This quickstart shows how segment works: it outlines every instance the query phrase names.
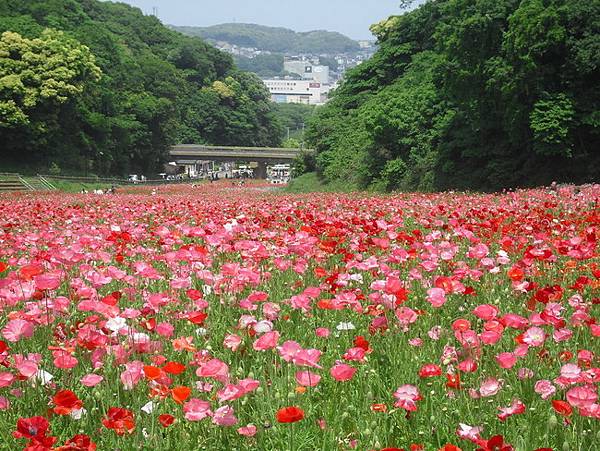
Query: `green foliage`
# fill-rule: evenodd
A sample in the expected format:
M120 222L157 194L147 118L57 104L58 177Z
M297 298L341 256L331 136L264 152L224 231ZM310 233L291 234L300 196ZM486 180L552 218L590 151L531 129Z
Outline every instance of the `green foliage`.
M581 182L597 180L600 175L600 122L598 65L600 61L600 1L574 2L562 0L431 0L412 12L380 22L371 29L379 39L379 50L372 59L350 72L328 105L318 110L307 133L309 145L318 149L317 169L327 180L346 179L351 174L363 187L372 186L384 190L497 189L508 187L547 184L554 180Z
M47 28L38 39L28 39L15 32L3 32L0 38L0 127L12 127L30 124L31 115L35 116L35 110L63 104L83 93L85 83L99 80L101 71L95 64L95 60L89 49L73 39L69 39L62 33ZM43 127L41 123L36 127Z
M573 102L563 94L537 101L530 116L531 120L530 126L534 136L534 150L540 154L549 156L556 155L561 155L570 156L573 144L569 139L570 130L574 119L575 111Z
M35 56L18 59L16 50L7 58L0 58L0 116L11 121L11 127L0 127L0 158L8 164L17 163L40 168L54 161L66 170L104 174L157 173L170 145L181 142L242 145L278 145L282 134L268 101L269 95L256 78L246 79L236 72L231 58L199 39L184 36L163 26L155 17L145 16L137 9L122 3L101 2L96 0L33 0L18 3L0 0L0 33L7 31L2 45L23 46L19 52ZM35 76L28 79L30 71L18 61L27 62ZM15 33L21 34L19 42L3 43L7 39L14 41ZM47 27L63 32L44 32ZM28 52L27 46L39 46ZM226 86L224 91L212 90ZM220 96L230 93L229 99Z
M204 28L187 26L173 27L177 31L191 36L195 36L214 41L221 41L242 47L259 49L279 53L299 53L326 54L331 53L354 52L360 49L357 42L339 33L319 30L299 33L283 28L270 27L252 24L234 23L229 23Z
M235 57L235 61L239 69L243 71L252 72L262 77L272 77L282 75L284 67L284 58L282 54L260 54L253 58L238 56Z

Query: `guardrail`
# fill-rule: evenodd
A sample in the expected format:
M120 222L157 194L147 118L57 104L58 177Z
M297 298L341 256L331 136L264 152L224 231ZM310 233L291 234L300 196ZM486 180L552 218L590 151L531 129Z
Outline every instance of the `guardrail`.
M125 185L153 185L176 184L194 183L201 179L188 179L190 178L172 180L164 179L147 179L144 181L139 180L135 181L125 179L111 178L65 176L49 175L39 175L39 177L48 183L53 180L56 181L62 181L80 183L83 185L88 184L95 184L100 183L104 184Z

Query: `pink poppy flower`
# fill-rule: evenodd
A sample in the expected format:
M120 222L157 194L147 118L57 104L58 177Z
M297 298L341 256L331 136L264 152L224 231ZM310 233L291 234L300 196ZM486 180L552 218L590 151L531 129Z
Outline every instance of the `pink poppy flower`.
M587 385L589 386L580 386L572 388L566 392L566 397L567 401L573 406L579 408L584 408L588 407L596 402L598 398L597 390L595 387Z
M357 370L349 365L342 363L336 363L330 370L330 374L336 381L341 382L349 381L353 377Z
M242 339L241 337L235 334L229 334L225 336L223 344L226 348L232 350L230 351L236 352L240 345L241 345Z
M498 308L492 305L488 304L483 304L478 306L473 310L473 314L484 321L488 321L494 319L498 314Z
M328 338L330 334L330 330L326 328L324 328L320 327L322 328L317 328L315 331L317 337L322 338Z
M212 415L210 408L210 403L196 398L192 398L184 404L183 409L184 413L184 417L189 421L199 421Z
M540 346L544 343L545 339L545 334L544 330L538 327L531 327L524 332L522 341L530 346L536 347Z
M417 410L416 402L422 399L420 395L419 391L417 387L412 385L403 385L398 388L394 393L394 397L396 398L395 407L399 407L404 409L410 412Z
M88 374L80 379L80 382L85 386L89 387L93 387L97 385L103 381L105 379L101 376L96 374Z
M247 426L241 427L237 429L237 431L240 435L248 437L254 437L254 434L255 436L257 432L257 428L256 426L252 424L248 424Z
M493 378L487 378L482 384L479 389L479 393L481 397L490 397L495 395L499 392L500 388L500 383L497 379Z
M6 397L0 396L0 410L8 410L10 407L10 402Z
M3 388L8 387L12 384L15 379L14 375L8 372L0 372L0 388Z
M13 343L17 342L22 338L28 338L32 336L34 332L34 327L31 322L20 319L13 319L8 322L2 330L2 334L5 339Z
M218 359L212 359L205 363L196 370L196 374L198 377L213 378L220 382L225 383L229 382L229 368L227 364Z
M320 380L321 380L321 376L317 374L310 371L298 371L295 376L297 383L302 386L309 387L313 387L319 384Z
M36 374L38 370L38 367L37 363L31 360L23 360L15 365L16 368L22 376L29 378Z
M496 355L496 360L501 367L505 369L509 369L513 367L516 363L517 359L515 355L509 352L505 352L500 354Z
M266 333L256 340L253 344L253 349L257 351L263 351L275 348L277 344L281 334L277 331L271 331Z
M238 420L235 416L233 407L229 406L222 406L216 410L213 414L212 422L217 425L221 426L225 426L229 427L237 424Z
M516 414L520 414L524 413L526 408L524 404L519 400L515 399L510 406L506 407L499 407L500 412L497 416L501 421L505 421L509 417Z
M548 380L538 380L534 387L535 392L541 395L542 399L546 400L553 396L556 391L556 387Z
M427 290L427 296L426 300L434 306L432 307L439 308L446 303L446 292L441 288L436 288L434 287Z

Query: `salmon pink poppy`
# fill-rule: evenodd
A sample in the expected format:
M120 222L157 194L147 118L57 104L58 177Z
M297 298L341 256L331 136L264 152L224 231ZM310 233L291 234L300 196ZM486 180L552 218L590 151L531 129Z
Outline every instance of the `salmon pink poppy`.
M304 418L305 414L303 410L296 406L288 406L290 407L285 407L278 410L276 414L276 418L279 423L292 423L300 421Z
M185 418L189 421L199 421L212 415L210 408L210 403L196 398L192 398L184 404L183 410Z
M336 381L341 382L349 381L353 377L357 370L349 365L342 363L338 363L329 370L331 375Z
M275 348L277 344L281 334L277 331L271 331L264 334L253 343L253 349L257 351L263 351Z
M309 387L313 387L319 384L320 380L321 380L321 376L317 374L310 371L298 371L295 377L298 384L302 386Z
M257 427L256 426L252 424L248 424L247 426L244 426L237 429L237 431L240 435L248 437L252 437L256 435L257 431Z
M105 379L101 376L96 374L88 374L80 379L80 381L84 386L89 387L93 387L97 385L103 381Z

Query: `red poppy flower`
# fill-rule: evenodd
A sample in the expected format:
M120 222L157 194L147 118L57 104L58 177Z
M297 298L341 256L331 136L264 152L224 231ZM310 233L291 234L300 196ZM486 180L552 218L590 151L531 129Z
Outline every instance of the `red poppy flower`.
M497 435L484 442L480 444L481 448L478 448L477 451L514 451L513 445L506 444L502 435Z
M176 362L167 362L162 368L163 371L170 374L174 375L178 375L185 371L186 367L186 366L180 363Z
M301 408L294 406L290 406L283 408L279 409L276 414L277 421L280 423L291 423L299 421L304 418L304 412Z
M161 370L158 368L153 366L145 365L143 369L145 375L148 380L154 380L159 378L161 374Z
M447 374L447 378L446 387L450 388L459 389L461 388L460 373L456 372L458 373L452 374Z
M174 423L175 419L175 417L169 414L160 414L158 418L161 425L166 428L170 426Z
M386 404L380 403L375 403L377 404L372 404L370 407L373 412L385 412L387 411L387 407Z
M179 404L183 404L191 394L191 390L189 387L183 386L179 386L174 388L173 387L171 394L172 394L172 398Z
M106 417L102 419L102 422L105 427L109 429L113 429L118 435L123 435L127 433L131 434L135 428L135 420L132 412L124 408L112 407L108 411Z
M21 418L17 420L17 430L13 433L13 437L18 438L24 438L30 440L28 448L33 449L48 449L58 440L54 437L46 435L49 428L49 423L47 419L40 416L35 417L27 418Z
M209 315L203 312L192 312L188 314L188 320L194 324L197 325L202 325L205 320L208 316Z
M5 263L0 261L0 273L4 272L8 267L9 266Z
M82 408L83 404L73 392L69 390L62 390L53 395L53 402L55 406L52 411L58 415L68 415L74 410L78 410Z
M428 378L432 377L441 376L442 374L442 370L438 365L434 364L426 364L421 367L419 371L419 376L422 378Z
M362 336L356 336L354 340L354 346L357 347L361 348L366 352L370 351L369 342Z
M437 451L462 451L461 448L458 447L452 444L446 444L441 448Z
M96 451L96 444L91 441L90 437L84 434L79 434L70 439L62 446L52 449L55 451Z
M555 411L559 414L567 417L571 415L573 411L571 405L568 403L564 401L560 400L552 400L552 405Z

